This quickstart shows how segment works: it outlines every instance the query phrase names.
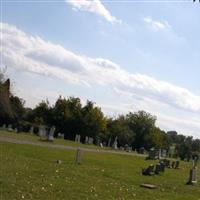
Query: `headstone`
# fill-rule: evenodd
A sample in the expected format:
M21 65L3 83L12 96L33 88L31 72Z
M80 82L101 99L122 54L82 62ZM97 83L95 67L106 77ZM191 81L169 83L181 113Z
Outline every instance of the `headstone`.
M96 140L96 145L99 146L100 144L100 139L97 135Z
M174 168L176 169L180 169L179 168L180 161L178 159L175 163L175 164Z
M6 124L3 124L2 128L5 129L6 129Z
M75 138L75 142L79 141L78 140L78 135L76 133Z
M189 175L189 179L187 183L189 185L191 185L197 183L197 167L193 167L190 171Z
M8 131L13 131L12 126L10 123L8 126Z
M77 149L75 163L77 164L81 164L81 149L78 147Z
M139 150L140 155L141 154L144 154L145 152L145 148L143 147L142 146Z
M53 141L54 139L55 126L52 126L49 132L48 139L49 141Z
M34 132L34 128L35 127L31 126L29 132L31 134L35 133Z
M111 143L111 136L108 141L108 145L106 146L110 147Z
M142 175L146 175L150 176L154 175L154 166L152 163L148 168L144 169L142 169Z
M172 161L171 168L175 168L175 161Z
M149 154L148 159L154 160L159 158L159 151L153 148L152 147L149 151Z
M93 144L93 140L95 140L91 137L89 137L88 140L88 144Z
M156 165L155 170L155 174L159 174L161 171L161 164L159 163L157 164Z
M15 127L14 132L16 132L17 134L18 130L17 127L16 129Z
M117 137L116 135L113 145L114 150L115 149L118 149L117 144L118 146Z
M79 135L78 134L78 138L77 142L80 143L81 136Z
M161 152L161 157L163 157L163 158L167 157L167 150L166 149L162 149Z
M162 161L160 161L159 165L160 163L160 171L163 172L165 171L165 163Z
M88 136L85 137L85 142L83 143L88 144L88 140L89 140Z
M103 144L101 143L100 142L100 147L103 148Z
M140 186L145 188L152 189L156 189L157 187L157 186L150 184L141 184Z
M42 139L46 138L47 134L46 136L46 127L44 125L40 125L39 128L39 135L41 139Z

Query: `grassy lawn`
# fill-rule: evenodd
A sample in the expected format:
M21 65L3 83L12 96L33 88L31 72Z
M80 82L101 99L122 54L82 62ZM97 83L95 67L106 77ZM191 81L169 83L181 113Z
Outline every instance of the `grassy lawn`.
M23 133L25 132L21 133L9 132L8 131L0 130L0 136L5 136L11 138L19 139L21 140L32 141L36 142L40 141L40 137L36 135L28 133ZM70 140L66 140L59 138L55 138L53 144L58 144L72 146L77 146L81 147L90 148L101 149L101 147L94 145L88 145L80 143L75 142ZM109 149L111 148L105 147L103 148L105 149Z
M181 162L179 170L171 169L166 169L164 174L151 177L141 176L141 168L157 161L145 161L144 158L125 155L117 155L87 152L82 152L82 165L74 165L75 155L75 151L72 151L27 145L13 144L5 142L0 142L1 149L0 184L1 200L28 199L45 199L56 200L67 199L71 200L76 199L100 199L104 200L111 199L160 200L200 200L200 184L193 186L189 186L185 185L188 178L189 170L191 163ZM155 184L159 188L152 190L140 187L141 183L146 183ZM62 164L56 164L55 160L62 160Z

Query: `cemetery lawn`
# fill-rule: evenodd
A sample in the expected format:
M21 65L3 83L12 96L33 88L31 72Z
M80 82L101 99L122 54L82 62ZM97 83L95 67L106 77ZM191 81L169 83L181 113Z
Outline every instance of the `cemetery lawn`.
M23 141L28 141L39 142L40 140L39 136L36 136L38 135L22 132L24 133L19 133L11 132L3 130L0 130L0 136L2 136L10 138L19 139ZM88 148L97 149L101 149L101 148L95 145L88 145L75 142L70 140L66 140L59 138L55 138L53 144L59 144L69 146L76 147L76 146ZM111 149L109 148L105 147L103 148L106 149Z
M44 147L40 147L32 145L19 144L15 144L4 142L0 142L1 159L0 170L0 200L29 199L68 200L73 200L77 199L84 200L88 199L107 200L120 200L124 199L145 200L200 200L200 184L193 186L186 185L191 163L180 162L180 169L166 169L164 174L151 177L141 176L141 167L147 167L150 163L154 163L158 161L147 161L141 157L126 155L107 154L91 152L82 152L82 165L74 165L75 155L75 151L64 150L55 148ZM147 183L156 185L157 189L148 189L139 187L143 183ZM61 160L62 164L56 164L55 160Z

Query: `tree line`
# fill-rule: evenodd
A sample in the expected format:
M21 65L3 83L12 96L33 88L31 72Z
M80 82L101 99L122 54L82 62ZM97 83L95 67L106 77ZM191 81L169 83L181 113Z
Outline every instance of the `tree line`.
M0 125L7 124L13 124L14 127L19 127L23 131L28 131L32 125L36 133L39 125L45 125L50 127L54 125L56 127L55 138L59 132L60 133L64 134L64 138L67 139L74 140L76 134L82 135L80 136L83 143L86 136L93 137L95 142L98 139L107 144L110 139L113 141L117 137L119 146L123 146L127 144L138 151L142 147L148 150L153 147L156 148L163 148L168 150L173 146L175 150L172 156L178 156L182 159L190 159L195 154L199 154L200 150L200 140L178 134L176 131L165 132L156 126L157 117L145 111L130 112L124 115L120 115L114 118L105 116L100 107L96 106L94 102L88 100L85 105L82 104L80 98L76 97L71 97L65 98L60 95L53 106L47 100L41 102L33 108L29 108L25 107L25 101L11 93L10 84L10 79L5 80L3 73L0 73Z

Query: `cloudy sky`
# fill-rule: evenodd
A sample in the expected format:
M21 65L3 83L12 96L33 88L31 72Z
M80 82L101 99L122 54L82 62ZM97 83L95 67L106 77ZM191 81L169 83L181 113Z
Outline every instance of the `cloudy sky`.
M131 111L145 110L157 116L157 125L166 130L176 130L180 133L200 138L200 61L199 57L200 51L200 28L199 24L200 18L200 5L187 0L155 1L148 0L140 1L75 0L61 1L1 1L1 68L7 65L7 76L11 77L14 84L14 93L22 97L26 102L27 106L33 107L43 99L48 98L52 105L60 94L66 97L71 96L79 96L84 103L87 99L97 103L108 116L114 116Z

